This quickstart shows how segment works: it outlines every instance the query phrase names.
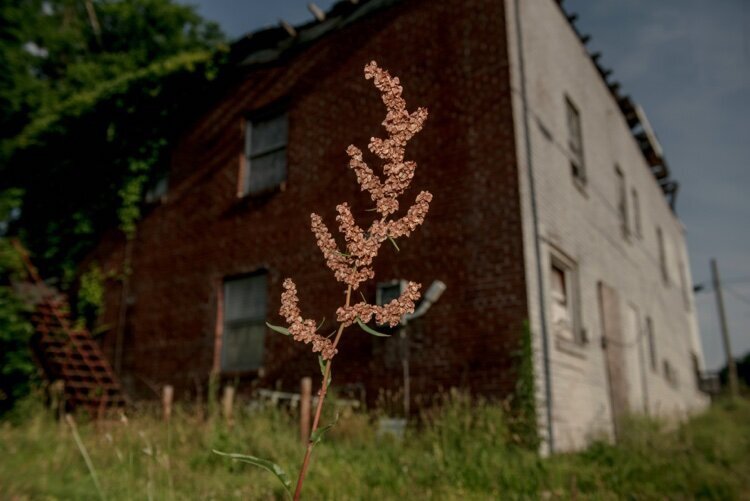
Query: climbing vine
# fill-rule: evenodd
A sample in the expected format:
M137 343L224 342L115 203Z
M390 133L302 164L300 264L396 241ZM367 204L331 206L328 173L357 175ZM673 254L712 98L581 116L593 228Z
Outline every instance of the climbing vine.
M27 313L28 307L14 288L13 284L23 275L23 264L19 255L11 246L9 239L0 236L0 414L12 407L13 403L28 392L36 371L28 345L33 332ZM0 222L4 226L13 216L18 207L22 193L18 190L9 190L0 194Z
M536 391L533 364L532 334L527 320L523 325L521 339L516 354L517 380L512 402L512 409L513 415L510 421L510 428L519 444L535 451L539 445L536 410Z
M89 327L93 326L95 322L102 313L104 305L104 295L105 275L98 264L94 263L87 268L81 275L79 281L79 287L77 297L76 308L79 320Z

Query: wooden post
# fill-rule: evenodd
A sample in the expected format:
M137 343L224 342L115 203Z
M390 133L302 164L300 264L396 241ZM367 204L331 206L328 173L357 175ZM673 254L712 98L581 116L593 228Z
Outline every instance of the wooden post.
M65 385L63 380L56 380L50 384L49 389L51 410L56 414L58 418L63 419L65 412Z
M728 379L730 394L730 398L737 398L739 394L738 378L736 365L732 351L728 326L724 307L721 283L716 259L711 258L711 262L712 281L716 296L718 314L720 323L720 328L727 362Z
M232 385L228 385L224 387L222 402L222 412L225 419L227 423L231 426L233 423L233 406L235 394L235 389Z
M173 385L164 385L162 392L163 420L169 422L171 418L173 397Z
M303 445L307 444L309 439L311 410L312 379L309 377L305 377L301 379L300 394L300 435Z
M402 363L403 381L403 404L404 416L407 421L410 417L410 378L409 355L409 340L407 336L407 329L406 324L400 327L399 332Z

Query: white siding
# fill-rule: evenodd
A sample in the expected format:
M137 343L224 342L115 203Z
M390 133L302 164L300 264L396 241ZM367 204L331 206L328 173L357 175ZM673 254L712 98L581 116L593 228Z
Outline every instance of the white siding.
M541 244L541 269L546 275L550 269L550 254L558 250L576 261L579 284L581 326L590 342L579 346L559 345L549 329L553 430L556 451L583 447L593 435L612 435L613 423L601 334L601 321L597 298L597 284L600 280L617 291L623 327L630 410L641 411L646 406L658 414L679 415L706 406L707 398L697 390L690 355L694 351L703 363L694 310L686 306L677 269L679 261L688 262L683 227L669 207L647 165L617 105L583 46L554 0L521 0L521 21L529 123L529 135ZM509 50L524 231L525 255L530 324L533 332L540 427L544 435L546 423L539 295L524 121L514 0L505 0ZM566 96L576 105L580 113L586 184L577 183L571 174L566 111ZM618 193L615 164L622 170L628 195L634 188L638 193L642 238L634 231L624 236L617 205ZM653 318L658 357L658 374L650 369L647 339L633 334L645 331L645 317ZM656 226L662 229L667 247L670 284L663 283L656 238ZM677 372L679 387L666 382L663 372L663 359L667 359ZM545 290L545 306L549 312L550 294ZM549 277L544 276L542 282L549 285Z

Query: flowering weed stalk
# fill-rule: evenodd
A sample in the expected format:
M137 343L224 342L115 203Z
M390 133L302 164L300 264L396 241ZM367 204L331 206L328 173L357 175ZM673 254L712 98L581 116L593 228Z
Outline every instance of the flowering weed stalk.
M320 428L321 414L331 377L331 367L339 342L346 327L356 324L371 335L383 335L364 325L374 317L378 324L396 326L404 315L413 313L421 285L410 281L401 295L385 305L373 305L364 301L352 304L352 292L364 282L374 278L373 261L384 241L389 240L395 245L395 239L407 236L422 224L428 211L432 195L426 191L420 192L403 217L391 218L399 209L399 198L409 186L415 173L416 163L404 159L406 143L421 129L428 114L426 109L420 108L411 113L407 110L399 79L391 76L373 61L364 67L365 79L372 80L380 92L387 111L383 125L387 133L387 138L371 138L368 147L371 152L383 161L383 176L376 174L364 160L363 152L353 144L348 147L349 166L355 173L362 190L369 193L378 215L366 230L357 224L348 204L344 202L336 206L338 227L346 242L345 253L341 250L320 215L311 213L311 228L328 267L334 272L336 280L347 286L345 304L337 309L336 316L339 325L333 340L318 334L315 320L302 318L296 286L290 277L284 280L280 312L289 327L268 325L272 330L291 336L296 341L312 345L312 351L319 354L322 381L309 440L300 470L294 495L295 500L299 500L313 448L332 425ZM282 469L273 463L250 456L231 454L232 458L254 464L275 473L289 491L291 483Z

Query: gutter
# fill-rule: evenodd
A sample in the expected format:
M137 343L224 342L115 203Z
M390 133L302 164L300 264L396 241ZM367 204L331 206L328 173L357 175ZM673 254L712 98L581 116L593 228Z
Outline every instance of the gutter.
M520 0L514 0L515 18L520 81L523 110L523 124L526 155L527 173L529 181L529 188L533 226L533 231L538 294L543 356L543 369L545 385L546 428L549 453L554 453L555 449L554 445L551 376L550 360L549 337L547 328L545 292L542 271L540 238L536 192L533 173L532 149L531 145L527 91L525 69L525 63L522 38L522 28L520 12Z

